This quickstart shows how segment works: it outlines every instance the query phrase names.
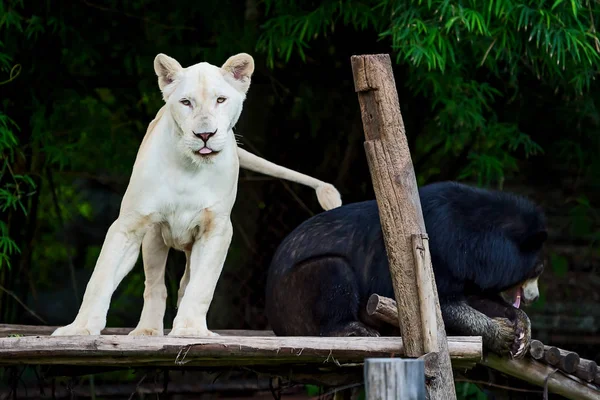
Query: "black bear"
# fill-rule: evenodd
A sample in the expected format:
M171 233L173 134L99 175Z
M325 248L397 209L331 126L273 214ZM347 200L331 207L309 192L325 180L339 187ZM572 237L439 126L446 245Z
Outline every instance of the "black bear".
M419 191L442 314L448 334L482 336L485 348L500 355L523 356L530 342L530 321L519 306L536 300L538 296L537 280L543 270L540 253L547 236L544 213L527 199L503 192L487 190L453 182L439 182L422 187ZM376 201L366 201L347 205L321 213L305 221L286 237L277 250L269 268L266 293L266 311L269 322L277 336L376 336L394 332L371 322L364 311L368 299L373 292L394 299L394 295Z

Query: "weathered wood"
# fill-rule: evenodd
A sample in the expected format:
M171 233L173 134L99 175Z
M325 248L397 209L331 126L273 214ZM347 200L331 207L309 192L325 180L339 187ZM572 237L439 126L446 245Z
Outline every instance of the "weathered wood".
M110 366L215 366L311 364L321 367L337 367L353 364L362 364L365 357L387 357L403 355L403 343L401 338L395 337L370 338L366 337L228 337L224 336L203 338L151 337L117 335L103 336L52 336L40 337L32 336L0 338L0 365L29 364L46 364ZM450 352L457 362L475 363L481 359L482 349L481 339L477 337L451 337L449 343Z
M580 358L578 354L573 352L567 351L563 354L562 352L565 350L561 350L561 358L559 362L559 366L561 370L571 374L576 373L577 369L580 362Z
M575 372L575 375L581 379L585 380L587 382L593 382L598 372L597 364L592 360L580 359L579 363Z
M580 357L577 353L562 349L557 348L559 353L559 360L557 365L561 370L570 374L574 373L577 369L577 367L580 361Z
M369 56L353 56L351 60L356 90L358 95L366 141L365 148L378 207L391 275L398 304L399 322L406 349L406 354L410 357L417 357L424 354L417 286L411 240L411 234L426 233L411 157L404 131L389 55L371 55Z
M557 347L544 345L540 340L532 340L529 351L531 356L535 359L541 362L544 362L550 365L556 366L561 370L570 374L574 374L580 378L589 382L592 381L596 370L595 363L588 360L581 359L577 353L561 349Z
M49 336L59 326L18 325L14 324L0 324L0 337L6 337L10 335L37 336ZM258 336L262 337L267 336L275 336L272 330L262 330L258 331L248 330L215 330L215 332L223 336ZM102 332L103 335L126 335L134 329L130 327L112 327L110 328L105 328ZM165 335L169 333L171 329L165 329L164 331Z
M532 340L530 344L530 347L529 352L532 357L537 360L539 360L543 359L544 355L544 345L541 341L537 340Z
M399 325L405 345L406 356L419 357L425 353L424 343L423 316L418 302L433 301L437 326L437 347L439 351L439 364L434 379L430 380L427 388L430 399L455 399L456 395L444 324L442 318L431 263L423 264L424 272L419 276L424 279L430 278L433 296L420 299L416 273L417 264L412 249L412 235L426 235L417 183L402 119L390 58L388 54L354 56L350 59L360 106L366 140L364 144L376 198L395 296L398 301L397 308ZM430 310L431 306L426 306L424 310Z
M383 297L376 294L372 294L369 299L366 306L366 310L368 315L373 317L378 320L389 324L393 326L398 326L398 316L397 305L395 301L386 297Z
M531 358L519 359L509 359L499 357L493 354L489 354L484 360L482 364L506 374L544 388L546 378L548 378L547 384L549 392L558 394L570 400L596 400L600 398L600 390L589 384L582 382L581 383L557 371L552 367L541 363Z
M544 387L544 379L555 371L556 368L537 361L533 359L515 359L501 358L494 354L489 354L479 363L494 369L533 384ZM578 382L576 377L567 376L561 373L556 373L550 378L548 387L550 392L559 394L569 399L580 400L600 398L600 391L597 386L583 382ZM548 349L554 354L558 353L560 359L560 351L551 350L552 349L560 349L550 346L545 346L539 341L535 340L531 343L536 349L532 350L538 357L540 344L544 349L544 358ZM386 303L386 310L394 310L393 304L394 300L378 295L377 297L371 296L374 302ZM393 315L388 314L387 319L393 320ZM377 318L381 314L373 313L373 317ZM596 376L600 385L600 372ZM377 308L379 304L371 304L371 307Z
M543 360L550 365L555 366L557 366L560 360L560 350L556 347L552 346L544 345L544 356Z
M365 359L364 373L365 381L365 398L371 400L395 400L399 399L408 400L425 400L426 396L424 366L423 360L411 359L372 359Z
M544 353L543 360L549 364L557 367L561 370L568 373L573 373L577 370L577 366L580 360L579 354L569 351L553 346L544 345Z
M429 240L427 235L422 234L412 235L412 246L413 254L416 264L415 268L417 281L417 287L419 295L419 303L422 321L422 327L424 339L424 351L427 353L439 351L437 325L433 283L435 280L432 269L427 267L432 266L429 245Z

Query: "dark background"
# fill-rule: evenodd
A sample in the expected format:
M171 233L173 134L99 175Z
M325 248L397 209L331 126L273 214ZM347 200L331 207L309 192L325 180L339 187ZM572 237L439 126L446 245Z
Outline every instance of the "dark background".
M242 115L236 129L243 147L272 161L335 184L346 203L375 198L363 147L364 137L350 63L351 54L388 53L392 56L400 104L419 184L451 179L528 195L546 210L551 231L539 301L529 309L536 338L580 352L580 356L600 361L598 248L599 96L597 79L600 63L597 29L600 11L591 1L569 2L497 1L484 4L476 1L358 1L206 0L201 2L140 0L130 1L34 1L0 0L0 146L2 154L0 185L0 322L61 325L73 320L108 226L116 217L140 141L162 102L152 62L160 51L176 59L185 67L203 60L220 66L231 55L245 51L255 57L256 69ZM297 225L320 210L312 189L242 171L233 215L234 238L209 314L209 328L268 329L263 313L265 276L270 259L279 242ZM140 263L115 292L108 318L108 326L135 326L141 310L143 275ZM185 263L181 253L171 252L168 271L169 300L164 327L171 327L178 283Z

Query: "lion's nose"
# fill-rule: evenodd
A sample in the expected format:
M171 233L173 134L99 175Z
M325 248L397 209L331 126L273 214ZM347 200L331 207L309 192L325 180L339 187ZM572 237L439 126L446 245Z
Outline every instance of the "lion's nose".
M201 139L205 142L206 142L210 139L209 138L215 135L217 131L216 130L213 132L207 132L199 133L193 132L195 136Z

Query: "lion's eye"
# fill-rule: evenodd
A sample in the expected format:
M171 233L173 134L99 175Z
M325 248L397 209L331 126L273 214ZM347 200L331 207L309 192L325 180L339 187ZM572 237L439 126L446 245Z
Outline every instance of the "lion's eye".
M191 102L190 101L186 99L182 99L181 101L180 99L180 103L186 106L190 106L191 104Z
M226 98L224 97L218 97L217 99L217 103L224 103L226 100Z

